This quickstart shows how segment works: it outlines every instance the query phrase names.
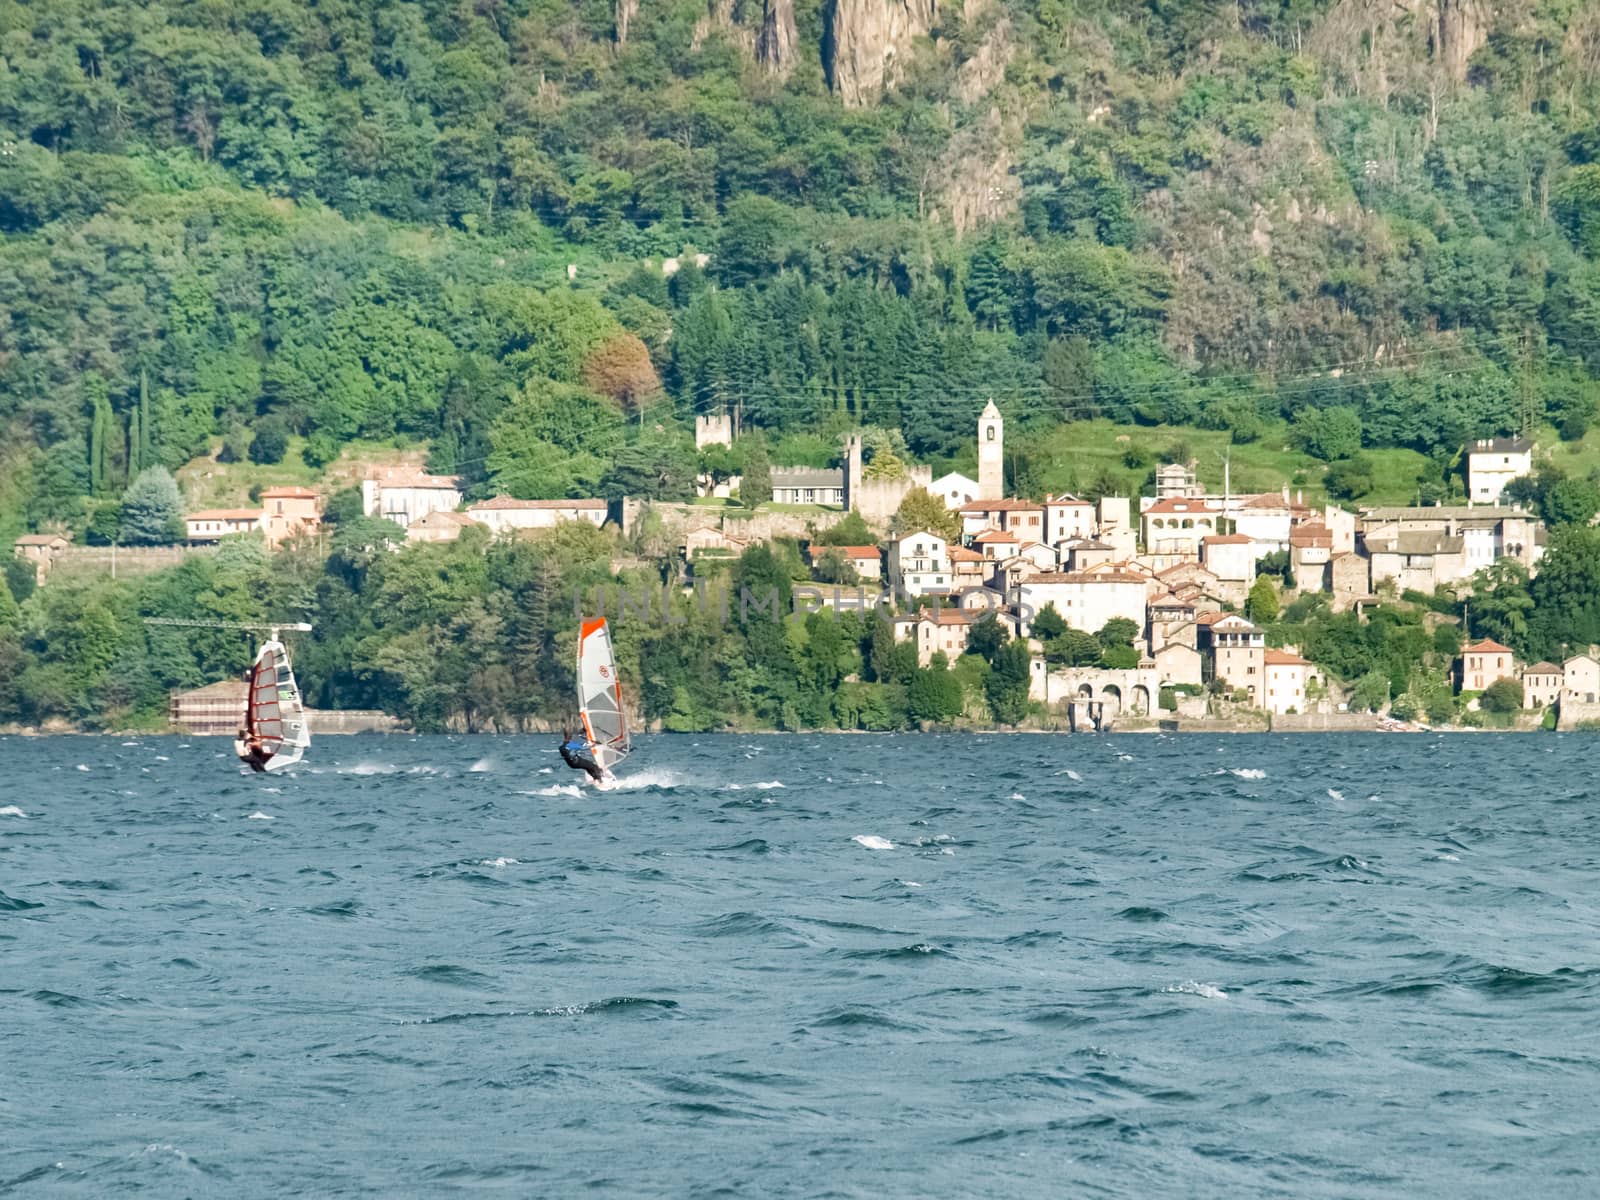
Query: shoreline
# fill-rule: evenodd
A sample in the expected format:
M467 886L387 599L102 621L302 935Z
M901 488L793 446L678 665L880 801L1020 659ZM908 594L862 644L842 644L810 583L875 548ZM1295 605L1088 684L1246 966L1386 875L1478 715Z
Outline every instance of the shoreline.
M1546 730L1537 724L1499 728L1449 726L1402 730L1349 726L1277 729L1266 727L1243 728L1219 723L1215 728L1193 723L1187 728L1166 729L1150 723L1104 731L1032 728L992 729L975 728L878 730L786 730L773 728L708 730L684 733L660 730L641 733L640 737L769 736L805 737L822 736L934 736L938 735L1098 737L1167 735L1288 736L1381 734L1385 735L1482 734L1585 733L1582 729ZM228 741L227 735L189 733L181 730L106 730L0 727L0 738L38 739L60 737L153 738L183 737L203 741ZM553 731L528 731L476 732L448 731L421 734L413 730L364 730L360 731L328 731L317 736L336 738L414 736L466 738L549 737Z

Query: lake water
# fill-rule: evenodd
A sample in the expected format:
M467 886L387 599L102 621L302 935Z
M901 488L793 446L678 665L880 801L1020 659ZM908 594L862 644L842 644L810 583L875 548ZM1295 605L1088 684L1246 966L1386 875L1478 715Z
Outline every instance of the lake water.
M0 739L0 1194L207 1196L575 1195L904 1196L1588 1197L1600 1194L1600 829L1592 737L1576 736L1082 736L690 737L646 739L607 794L577 788L547 738L323 738L292 778L242 776L221 739Z

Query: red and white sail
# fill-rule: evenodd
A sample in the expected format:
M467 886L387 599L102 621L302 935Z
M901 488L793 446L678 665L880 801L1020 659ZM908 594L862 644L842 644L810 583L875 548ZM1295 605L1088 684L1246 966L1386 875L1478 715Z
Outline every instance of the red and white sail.
M262 644L250 671L244 721L247 738L259 739L262 749L270 756L264 764L267 771L282 770L300 761L310 743L310 734L300 694L285 647L275 638Z

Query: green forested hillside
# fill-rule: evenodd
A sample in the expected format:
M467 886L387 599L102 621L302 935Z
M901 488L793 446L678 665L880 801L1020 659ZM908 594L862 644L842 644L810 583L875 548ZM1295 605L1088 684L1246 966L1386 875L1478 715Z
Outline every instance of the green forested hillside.
M737 469L742 453L695 454L692 415L732 408L767 461L827 463L846 429L898 430L921 459L970 467L972 421L990 395L1006 413L1012 487L1126 491L1163 455L1194 456L1214 482L1227 452L1238 484L1394 500L1449 495L1463 438L1530 428L1556 463L1533 487L1540 506L1579 526L1599 502L1600 428L1592 432L1600 340L1600 6L1575 0L681 0L153 0L0 0L0 537L63 525L80 541L126 539L130 511L159 535L163 518L120 501L142 469L184 467L192 504L225 503L236 480L325 483L330 544L266 559L242 544L134 582L79 577L37 590L14 564L0 589L0 720L158 721L165 692L242 667L242 640L169 637L139 625L141 614L314 618L301 660L318 704L387 706L424 725L558 715L568 701L569 587L607 577L606 556L649 549L579 532L542 546L418 546L387 556L343 487L360 462L408 452L486 492L686 497L697 468ZM756 621L623 633L620 644L645 716L685 730L730 723L887 728L948 717L966 702L1004 721L1019 716L1015 651L962 658L956 676L913 668L879 626ZM1561 534L1533 587L1509 577L1473 600L1472 625L1537 656L1593 641L1600 557L1583 529ZM1295 608L1294 639L1373 694L1434 694L1421 627L1356 626ZM806 571L788 544L747 552L732 578L784 582Z
M223 455L271 457L285 439L315 469L355 438L427 443L433 465L529 495L686 489L694 465L688 414L725 405L774 436L831 435L850 425L899 426L916 455L962 455L974 412L989 393L1028 431L1079 418L1193 426L1347 461L1367 446L1416 450L1399 488L1441 493L1461 438L1524 427L1581 437L1593 410L1600 349L1600 10L1576 0L1371 2L1014 0L616 4L521 0L0 1L0 533L87 517L151 461L174 468L223 439ZM891 7L910 28L882 87L858 67L883 51ZM708 253L708 268L662 277L663 258ZM831 441L790 441L791 457L827 455ZM1042 475L1023 449L1012 464L1024 486ZM1351 469L1333 487L1358 494L1373 474Z

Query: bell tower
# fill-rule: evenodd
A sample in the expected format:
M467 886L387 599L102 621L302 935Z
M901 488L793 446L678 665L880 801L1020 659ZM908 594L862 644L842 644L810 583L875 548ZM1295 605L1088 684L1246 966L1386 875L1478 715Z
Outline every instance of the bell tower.
M978 478L980 499L1001 499L1004 493L1003 448L1003 418L991 398L981 414L978 425Z

